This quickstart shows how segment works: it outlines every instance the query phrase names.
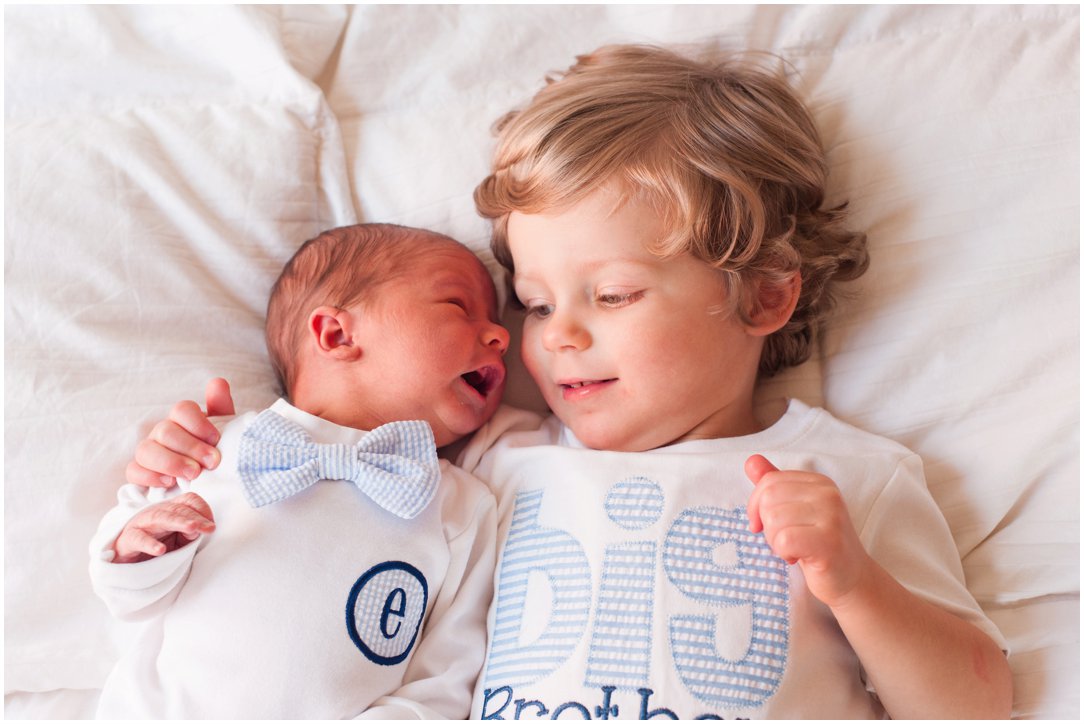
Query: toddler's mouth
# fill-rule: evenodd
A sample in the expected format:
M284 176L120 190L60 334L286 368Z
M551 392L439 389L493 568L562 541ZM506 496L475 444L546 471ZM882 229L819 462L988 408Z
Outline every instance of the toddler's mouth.
M616 378L607 378L609 379L587 380L580 380L573 382L558 383L560 387L570 390L581 389L579 388L600 384L612 382L616 380Z

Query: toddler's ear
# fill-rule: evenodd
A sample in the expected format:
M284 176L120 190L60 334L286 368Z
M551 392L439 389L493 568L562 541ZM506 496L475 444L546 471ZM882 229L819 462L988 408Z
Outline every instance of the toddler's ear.
M747 327L749 333L758 336L768 336L781 328L788 322L796 307L801 291L801 274L796 271L788 280L780 283L772 283L765 281L757 282L748 317L750 323Z
M330 306L321 306L312 312L309 318L307 332L313 341L319 354L341 361L353 361L361 357L362 351L355 338L355 321L350 312Z

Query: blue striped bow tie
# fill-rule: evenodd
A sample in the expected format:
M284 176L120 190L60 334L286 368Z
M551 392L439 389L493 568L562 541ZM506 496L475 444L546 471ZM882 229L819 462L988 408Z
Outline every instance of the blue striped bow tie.
M248 502L255 508L284 499L306 489L320 480L342 480L352 482L379 506L402 518L413 518L425 508L434 496L441 476L432 430L426 422L417 420L388 423L369 432L356 445L315 443L302 427L271 410L264 410L242 434L238 470Z

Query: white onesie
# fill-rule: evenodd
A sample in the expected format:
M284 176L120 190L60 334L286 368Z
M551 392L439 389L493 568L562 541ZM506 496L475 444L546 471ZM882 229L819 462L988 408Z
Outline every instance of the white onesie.
M104 685L98 718L464 718L484 653L486 608L491 600L495 537L494 500L481 482L443 460L437 494L417 517L405 520L376 505L350 482L324 480L285 500L254 509L244 498L236 468L240 435L258 413L247 413L224 426L221 443L222 461L217 470L204 472L190 487L212 506L217 531L173 552L136 564L112 564L112 542L132 515L145 506L181 492L123 486L117 507L106 515L91 545L91 576L95 589L119 618L145 621L136 646L124 655ZM366 433L332 424L279 400L271 409L298 424L318 443L354 444Z

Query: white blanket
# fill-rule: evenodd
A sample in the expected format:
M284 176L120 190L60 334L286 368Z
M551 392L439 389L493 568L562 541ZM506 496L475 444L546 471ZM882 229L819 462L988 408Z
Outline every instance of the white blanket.
M1079 718L1079 9L1075 6L400 6L6 7L5 12L5 692L8 717L85 716L125 637L89 590L85 544L111 501L136 443L175 400L200 397L207 378L227 376L241 408L262 407L276 397L262 339L262 317L269 286L291 251L321 229L365 220L431 227L457 237L487 258L487 224L474 213L470 192L486 172L493 120L530 97L547 72L565 69L576 55L608 42L711 43L721 51L756 47L789 60L822 132L831 165L831 201L850 199L854 223L869 232L873 266L840 310L815 359L763 387L761 400L793 394L863 428L897 439L923 455L932 491L950 522L973 593L1010 640L1018 718ZM537 395L522 372L512 382L507 401L537 407Z

